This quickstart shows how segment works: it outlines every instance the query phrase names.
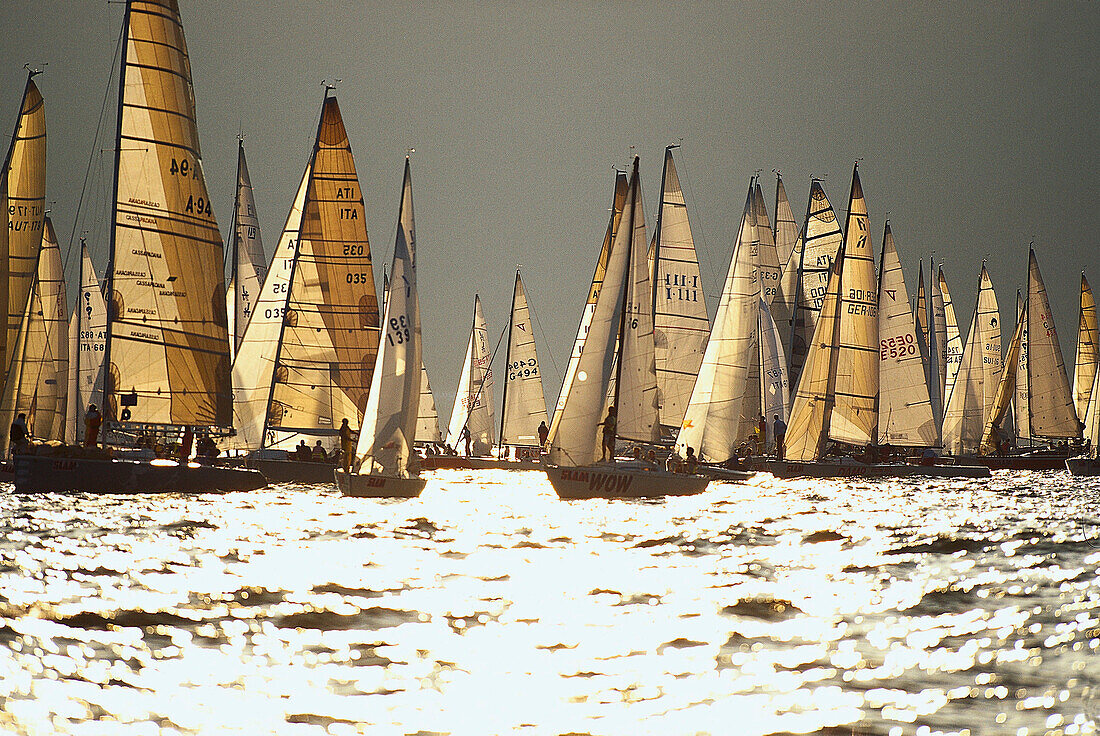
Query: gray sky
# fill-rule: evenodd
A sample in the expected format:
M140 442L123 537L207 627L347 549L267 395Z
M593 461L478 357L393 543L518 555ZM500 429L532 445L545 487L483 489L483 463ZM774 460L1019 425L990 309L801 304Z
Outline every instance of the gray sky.
M769 209L774 195L773 167L781 170L797 219L803 215L810 175L825 176L825 190L843 218L853 162L858 157L877 249L887 210L912 293L918 257L942 256L963 329L969 324L980 260L986 256L1007 326L1016 288L1026 282L1027 243L1034 239L1065 352L1072 358L1076 335L1079 273L1084 268L1100 290L1100 211L1091 203L1100 189L1098 115L1100 8L1096 3L712 3L638 2L494 3L375 3L344 0L180 0L192 65L205 171L224 238L231 222L237 131L242 128L266 247L271 253L311 147L322 95L321 79L341 78L338 92L365 197L376 276L391 258L404 151L411 146L426 360L443 422L447 420L466 343L474 292L481 294L492 335L504 328L517 263L548 342L536 328L549 401L555 398L608 216L615 166L627 167L632 150L640 155L648 224L652 227L664 145L683 140L679 161L712 315L728 263L749 176L762 168ZM25 79L23 63L49 64L38 81L47 105L48 197L63 249L69 240L123 14L123 5L90 0L5 3L0 58L0 132L7 147ZM110 180L109 165L89 183L87 199L101 198ZM83 218L92 233L106 214L86 204ZM114 136L113 103L103 132ZM96 266L104 267L106 244L101 242Z

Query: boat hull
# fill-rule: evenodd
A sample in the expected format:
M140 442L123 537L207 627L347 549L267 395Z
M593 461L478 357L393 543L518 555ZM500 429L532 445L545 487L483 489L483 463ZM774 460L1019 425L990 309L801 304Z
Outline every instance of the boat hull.
M112 493L218 493L255 490L267 486L267 479L257 470L194 464L156 463L122 460L75 458L27 455L17 455L14 459L14 479L16 492L25 493L50 492Z
M755 475L755 470L733 469L707 465L700 465L696 467L698 473L716 481L741 481L749 479Z
M1100 475L1100 458L1080 457L1065 459L1065 467L1072 475L1079 476L1095 476Z
M336 483L342 495L353 497L368 498L414 498L419 496L426 486L427 480L422 478L415 477L409 478L399 478L379 475L359 474L347 474L340 468L332 472Z
M331 484L333 480L333 473L337 466L333 463L327 462L311 462L292 460L281 460L250 457L247 462L248 467L258 470L271 482L293 482L309 484Z
M985 478L991 475L989 468L983 465L915 465L895 463L871 464L853 463L774 461L756 461L753 466L762 471L768 472L778 478L806 478L870 477L874 478L897 477Z
M471 470L486 469L529 470L543 470L546 466L539 462L510 460L480 457L468 457L448 455L435 455L422 458L420 464L422 470L457 469Z
M675 474L660 470L620 469L611 464L583 467L566 467L546 466L545 471L559 498L567 500L599 498L643 498L694 495L704 492L711 479L700 475Z
M1061 470L1065 468L1069 455L1062 453L1044 453L1042 454L994 456L960 457L959 460L964 462L983 465L993 470L1027 470L1031 471L1054 470Z

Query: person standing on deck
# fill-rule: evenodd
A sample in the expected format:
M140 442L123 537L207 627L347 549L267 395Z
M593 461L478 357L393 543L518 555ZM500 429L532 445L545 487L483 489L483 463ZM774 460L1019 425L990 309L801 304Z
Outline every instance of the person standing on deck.
M339 432L342 468L345 474L350 474L351 465L355 447L355 437L349 425L348 419L344 417Z
M10 427L9 438L9 451L14 455L17 450L21 450L28 442L30 438L30 433L27 426L25 413L19 413L17 417Z
M607 418L597 426L602 426L602 460L607 461L614 462L615 446L615 442L617 431L617 411L615 406L611 405L608 409Z
M549 432L549 428L547 426L545 421L541 421L539 426L537 430L540 443L540 447L545 448Z
M179 453L179 463L187 463L191 455L194 441L194 433L192 428L189 424L184 430L180 444Z
M773 430L776 446L776 457L779 462L784 460L785 445L784 443L787 426L777 413L773 417Z
M471 437L468 426L464 426L460 433L459 438L465 442L465 453L467 457L471 457Z
M91 447L96 445L100 428L102 424L102 416L95 404L89 404L87 411L84 418L85 431L83 447Z

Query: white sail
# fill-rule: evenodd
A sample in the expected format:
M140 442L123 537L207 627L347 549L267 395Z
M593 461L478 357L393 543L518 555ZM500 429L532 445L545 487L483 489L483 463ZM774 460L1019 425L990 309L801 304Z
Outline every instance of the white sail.
M434 397L428 378L426 367L422 366L421 391L419 403L417 426L415 435L417 442L428 443L442 443L444 439L440 430L438 414Z
M1096 307L1092 290L1083 272L1082 274L1078 333L1073 384L1074 401L1077 414L1081 419L1085 417L1089 403L1100 354Z
M406 157L401 202L394 253L383 321L383 327L357 447L358 472L403 477L410 475L408 465L415 437L421 388L422 360L420 336L416 327L419 323L416 266L413 255L415 251L415 237L410 164Z
M875 443L877 423L877 397L879 390L879 358L877 284L867 208L857 167L854 167L844 239L845 259L842 268L842 290L840 294L840 321L838 351L836 361L835 399L829 422L829 437L834 440L862 446Z
M90 404L102 405L102 373L106 336L106 309L101 285L82 238L81 240L80 292L69 326L69 374L66 417L66 442L74 443L83 438L83 417Z
M845 257L843 245L834 262L826 292L808 351L804 368L792 400L790 418L785 438L785 459L798 462L812 462L821 458L828 436L829 419L835 399L836 364L840 331L839 296L842 286L841 274Z
M923 259L919 262L918 283L914 308L914 317L922 347L922 353L925 357L925 368L926 374L928 369L927 352L929 339L926 288L923 270Z
M794 329L793 318L796 300L799 289L799 266L801 259L802 240L800 236L796 236L796 243L781 272L779 286L776 295L769 308L772 317L780 331L784 352L789 361Z
M793 384L797 385L827 288L831 265L843 240L838 219L819 181L815 179L811 181L810 195L807 208L807 215L802 238L795 311L793 317L793 335L790 352L791 369L790 377Z
M1018 439L1031 440L1030 425L1030 389L1028 375L1028 323L1026 299L1017 290L1017 313L1021 321L1020 328L1021 339L1017 355L1015 390L1013 399L1014 423Z
M232 371L234 398L233 404L236 433L228 442L229 448L241 451L254 451L264 445L264 428L269 406L280 339L291 279L311 169L311 163L306 166L296 195L291 207L263 285L254 306L253 313L235 357Z
M327 93L323 102L280 339L266 427L275 435L269 446L287 447L306 437L334 437L345 417L354 431L358 431L367 400L379 342L379 315L363 197L349 140L336 97Z
M603 283L611 247L621 219L628 186L627 177L623 172L617 172L612 208L600 254L597 261L568 365L565 374L550 427L551 437L556 433L562 409L576 375L582 349L587 336L597 300Z
M231 332L233 339L231 347L234 355L242 340L268 270L268 266L260 235L258 216L244 152L243 139L238 140L237 187L233 221L230 233L231 241L230 254L232 271L227 296L227 310Z
M504 398L502 411L501 444L516 446L539 446L538 426L548 420L541 372L538 360L529 307L520 274L518 270L514 286L505 379Z
M493 378L490 366L492 355L487 329L479 297L475 295L473 319L471 334L448 428L447 442L455 449L464 448L464 442L461 438L463 428L467 428L470 434L471 452L473 456L487 456L495 443L495 429L493 415Z
M1089 405L1086 411L1084 420L1083 436L1090 446L1089 455L1094 458L1100 455L1100 371L1098 371L1094 378Z
M721 463L732 457L739 444L748 439L758 420L760 411L760 378L757 310L761 298L757 266L758 248L754 223L754 188L750 182L737 242L703 360L677 440L677 451L684 457L688 447L695 448L702 459Z
M652 280L646 249L647 237L640 184L636 180L631 195L624 207L631 209L630 231L624 233L629 251L629 268L620 336L619 361L616 374L617 437L634 442L654 442L659 439L660 431L654 337Z
M0 373L9 369L34 278L44 234L46 154L45 104L30 72L28 76L18 117L1 178L7 201L4 210L7 245L0 273L3 277L1 289L6 287L7 327L0 339L5 347L4 360ZM3 434L8 431L5 423Z
M878 319L880 358L879 370L878 443L914 447L939 446L939 423L934 416L929 398L918 328L911 310L903 273L888 221L885 228L880 267Z
M798 236L798 226L795 220L780 174L776 171L776 192L775 221L773 231L773 237L780 266L785 268L792 256Z
M945 342L940 354L944 357L945 373L945 382L942 397L949 396L957 376L961 364L963 349L963 344L953 303L943 271L940 267L937 271L938 288L942 297L945 329Z
M931 284L929 306L929 341L930 371L930 400L937 416L942 416L948 395L946 387L947 373L947 355L948 343L945 296L942 291L941 284L934 272L930 267Z
M687 209L670 146L666 149L660 205L654 239L654 329L655 355L661 424L678 427L682 421L696 376L702 360L710 327L696 252L688 219Z
M1029 415L1031 437L1076 438L1081 434L1072 394L1047 294L1033 249L1029 249L1028 324L1028 378L1030 393Z
M769 307L761 300L759 307L758 320L761 360L761 376L763 413L766 423L766 440L769 447L774 447L774 418L777 416L786 422L789 415L789 387L786 362L779 330L771 316Z
M761 186L757 179L754 192L754 201L755 223L759 242L758 251L758 272L762 297L769 306L774 300L778 292L782 268L774 238L774 234L768 214Z
M948 399L943 422L942 436L944 449L953 454L975 454L979 449L984 429L990 415L1001 372L1000 330L999 315L995 293L983 261L979 284L975 313L958 375L951 394Z
M175 4L133 0L127 6L120 91L111 257L107 279L110 286L105 390L106 420L153 424L227 426L231 423L231 389L222 240L213 213L202 167L189 62L181 21Z
M575 379L562 388L566 393L562 407L555 415L549 438L549 461L554 465L575 467L594 464L601 459L600 424L604 421L608 390L611 381L621 317L623 296L628 276L630 240L633 235L634 207L624 208L620 222L615 229L610 247L601 252L601 261L607 253L599 291L592 310L585 339L576 366ZM636 158L633 170L622 202L634 201L638 184L638 167Z

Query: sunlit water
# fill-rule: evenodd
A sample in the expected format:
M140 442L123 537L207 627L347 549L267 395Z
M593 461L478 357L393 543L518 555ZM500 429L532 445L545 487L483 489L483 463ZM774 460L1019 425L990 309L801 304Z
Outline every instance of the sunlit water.
M1100 482L1054 473L995 473L992 481L779 482L764 474L745 484L715 484L702 496L655 502L559 502L541 472L439 472L419 500L386 502L341 498L334 489L291 486L226 496L97 497L0 495L0 732L35 734L498 734L931 734L1091 734L1100 725Z

